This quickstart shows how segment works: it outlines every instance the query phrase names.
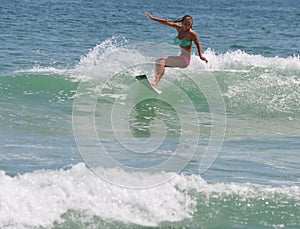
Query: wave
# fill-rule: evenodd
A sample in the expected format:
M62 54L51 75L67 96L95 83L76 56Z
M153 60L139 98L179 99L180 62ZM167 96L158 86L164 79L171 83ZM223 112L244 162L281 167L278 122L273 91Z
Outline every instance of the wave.
M131 228L137 225L156 227L179 227L189 225L196 228L214 225L220 227L226 225L246 224L250 222L258 222L252 227L279 227L283 225L296 225L299 221L299 186L277 186L229 183L208 183L199 175L186 175L166 172L158 173L129 173L117 168L111 169L97 168L103 172L118 179L143 184L147 179L153 182L160 180L167 174L174 178L165 183L149 189L128 189L119 187L104 181L91 172L82 162L69 168L58 170L40 170L11 177L0 170L0 201L1 205L0 226L4 228L60 227L80 227ZM298 56L284 58L250 55L242 51L228 52L224 54L217 54L210 50L206 50L205 54L209 60L209 64L201 63L196 54L192 56L191 65L186 69L168 69L160 85L163 92L170 103L157 102L148 99L144 104L138 102L130 115L129 124L137 128L130 128L138 131L138 136L150 136L149 126L145 130L145 123L150 123L153 114L149 111L155 105L167 128L173 131L175 136L180 135L181 131L178 114L187 114L194 105L205 120L200 120L209 130L211 123L211 117L205 113L211 109L205 91L211 89L211 78L219 85L213 90L220 90L228 113L264 116L281 115L288 116L290 120L298 119L299 115L300 87L300 61ZM143 96L146 92L135 80L133 76L143 73L153 74L155 59L161 55L176 54L178 47L149 43L132 46L127 46L123 43L110 39L96 46L71 69L61 69L38 67L15 72L14 76L0 77L1 111L0 119L3 125L11 125L14 119L17 128L22 118L30 123L37 119L44 123L36 125L38 135L43 125L60 128L67 119L71 120L72 103L82 92L100 98L96 101L110 105L97 107L105 114L95 111L99 118L99 127L105 132L109 123L111 116L106 114L104 108L111 108L116 101L121 104L128 104L128 100ZM193 132L189 113L185 122L192 136L199 132ZM62 115L60 124L55 118L49 125L45 117L56 117ZM285 216L284 222L272 222L272 217L281 217ZM186 95L192 103L183 103L182 95ZM236 215L241 215L242 222L235 222ZM181 104L181 113L175 109L177 104ZM67 110L67 116L55 109ZM241 130L250 127L246 125L240 125ZM274 129L278 132L278 120ZM256 137L258 128L253 128ZM77 91L82 84L84 90ZM262 127L259 121L256 127ZM65 129L70 129L70 122ZM9 116L10 123L5 122ZM32 109L37 105L40 109ZM28 132L27 123L24 127ZM293 121L292 128L296 126Z
M236 205L238 209L256 211L270 209L273 215L281 208L290 207L290 212L296 211L297 206L291 207L291 203L296 203L300 200L299 191L299 186L289 186L275 187L249 184L225 183L208 183L198 175L189 176L185 175L171 174L174 178L163 184L152 188L144 189L125 189L104 181L91 172L82 162L69 168L58 170L40 170L11 177L0 171L1 192L0 199L2 212L0 216L0 227L14 227L18 228L33 227L50 227L54 225L62 225L74 222L83 224L87 221L104 225L103 221L119 222L126 224L149 226L157 226L165 222L177 222L196 219L211 212L210 208L216 208L220 211L227 205ZM117 168L112 169L105 169L105 172L121 179L127 179L142 183L148 180L158 180L164 173L151 174L145 173L129 173ZM255 209L260 204L263 209ZM272 205L281 204L280 208ZM292 222L298 221L296 216Z
M260 55L251 55L241 51L227 52L223 54L217 54L210 50L206 50L205 54L209 60L209 64L202 63L196 55L192 55L190 67L183 69L167 69L164 77L160 86L164 92L171 92L176 97L176 89L180 89L191 99L198 109L205 111L209 109L205 95L196 83L199 78L204 86L208 78L215 79L219 87L220 92L225 100L226 108L229 112L240 112L246 114L254 114L259 116L284 114L300 114L300 108L299 104L300 98L300 57L296 56L284 58L276 57L264 57ZM126 46L126 41L113 38L96 45L88 54L82 57L77 65L70 69L62 69L35 67L22 71L17 71L13 77L0 77L0 94L8 96L34 94L42 95L49 93L58 98L62 92L67 96L63 99L71 100L76 92L76 88L80 82L89 82L94 93L103 93L114 98L124 94L131 86L134 81L133 76L146 73L150 76L154 75L154 62L157 57L168 55L176 55L178 51L177 47L152 43L146 43L133 46Z

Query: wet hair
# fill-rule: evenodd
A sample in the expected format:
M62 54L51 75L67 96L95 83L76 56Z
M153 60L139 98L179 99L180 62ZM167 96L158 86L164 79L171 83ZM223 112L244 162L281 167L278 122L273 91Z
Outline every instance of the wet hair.
M186 18L190 18L193 19L192 16L188 15L183 16L181 19L178 19L172 22L176 22L174 23L179 22L183 22Z

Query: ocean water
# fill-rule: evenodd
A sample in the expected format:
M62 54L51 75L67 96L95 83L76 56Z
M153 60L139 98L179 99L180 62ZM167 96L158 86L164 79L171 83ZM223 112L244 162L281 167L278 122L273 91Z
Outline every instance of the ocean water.
M53 0L0 1L0 203L0 228L300 228L300 56L300 1L290 0L247 1L239 0L198 1L194 0L152 1L131 0L125 1L69 1ZM167 69L159 87L163 92L159 97L135 80L134 76L141 74L153 76L155 59L162 56L179 54L179 48L171 43L176 31L147 19L143 14L146 10L158 17L174 20L188 13L194 17L194 30L198 33L208 64L199 60L195 46L190 65L187 69Z

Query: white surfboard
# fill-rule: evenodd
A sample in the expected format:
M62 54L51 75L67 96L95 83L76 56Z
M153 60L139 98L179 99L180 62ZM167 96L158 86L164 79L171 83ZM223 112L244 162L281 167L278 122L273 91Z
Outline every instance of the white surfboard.
M138 76L134 77L146 86L146 87L152 91L153 91L158 94L160 94L163 92L158 89L152 86L149 80L146 75L140 75Z

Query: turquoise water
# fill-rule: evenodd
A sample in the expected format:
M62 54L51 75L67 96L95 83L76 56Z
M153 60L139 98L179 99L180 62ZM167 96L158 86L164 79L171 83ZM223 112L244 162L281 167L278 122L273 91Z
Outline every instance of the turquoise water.
M299 159L300 139L300 116L299 1L284 1L178 1L145 2L141 1L53 1L43 2L33 0L24 2L1 2L0 12L0 60L0 228L300 228L300 163ZM202 62L196 54L192 55L190 67L183 69L168 69L159 87L163 92L160 96L152 93L133 78L140 74L153 75L155 58L167 55L178 55L179 49L171 43L176 31L148 20L142 13L146 10L156 16L174 20L186 14L193 15L194 25L209 63Z

